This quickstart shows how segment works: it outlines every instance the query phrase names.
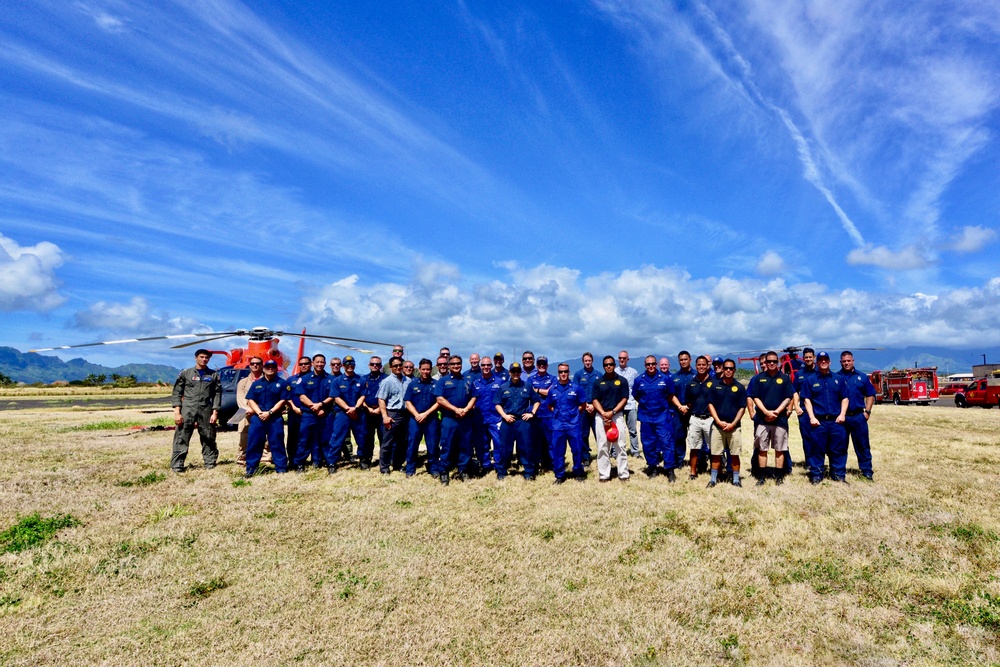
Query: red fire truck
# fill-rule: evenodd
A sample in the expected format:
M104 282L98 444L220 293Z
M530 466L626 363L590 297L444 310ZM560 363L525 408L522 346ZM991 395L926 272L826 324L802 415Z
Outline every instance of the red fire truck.
M908 403L914 403L926 405L939 399L939 391L936 367L927 367L885 371L874 371L869 376L876 389L876 402L880 403L890 401L897 405Z
M966 388L955 394L955 406L960 407L978 406L988 409L1000 404L1000 372L995 371L986 378L979 378L968 384Z

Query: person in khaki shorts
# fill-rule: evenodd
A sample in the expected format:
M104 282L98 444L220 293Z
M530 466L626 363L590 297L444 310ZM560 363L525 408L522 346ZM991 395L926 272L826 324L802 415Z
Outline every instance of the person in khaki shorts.
M742 439L740 426L743 415L746 409L747 393L743 386L735 380L736 363L731 359L726 359L723 364L721 378L710 381L708 408L715 426L711 433L711 478L707 486L711 488L716 487L723 452L728 449L733 472L732 484L737 487L742 487L740 476L740 462Z
M755 407L754 432L755 447L759 452L758 459L761 475L757 482L757 486L763 486L767 478L767 454L770 449L775 450L775 467L772 471L777 485L784 482L784 460L788 447L788 426L787 409L791 402L794 392L794 387L789 377L780 372L777 352L771 351L766 353L764 371L753 378L748 386L748 395L753 401Z

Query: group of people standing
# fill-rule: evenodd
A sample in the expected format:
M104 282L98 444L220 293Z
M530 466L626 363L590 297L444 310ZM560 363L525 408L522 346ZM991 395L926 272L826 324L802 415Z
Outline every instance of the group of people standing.
M599 370L591 353L582 355L583 368L571 376L569 365L561 362L555 375L549 373L547 358L527 351L507 368L502 352L491 356L469 355L469 370L463 370L464 360L443 347L435 365L427 357L414 364L397 345L384 373L381 357L370 357L368 374L357 374L354 356L327 360L323 354L297 359L296 374L281 378L275 361L250 360L251 375L240 388L247 426L239 457L249 478L257 473L267 446L277 473L325 466L330 475L352 460L362 471L373 467L376 436L379 441L378 468L384 476L400 470L409 478L417 473L421 443L426 451L425 469L443 484L491 473L502 479L515 471L529 481L550 470L558 485L569 479L584 480L591 461L590 437L596 440L598 481L630 480L629 457L644 456L646 476L664 475L672 484L688 453L691 480L710 467L709 488L726 478L741 487L742 419L747 412L753 420L753 466L758 486L770 479L781 485L792 463L788 451L788 419L797 415L810 479L816 485L825 477L828 458L830 479L845 481L848 437L852 438L863 477L873 479L867 423L876 393L867 376L854 370L851 352L841 354L841 371L832 374L829 354L806 348L791 378L780 371L775 351L761 355L762 370L745 387L736 380L736 362L731 359L697 357L694 368L688 351L678 353L679 371L670 373L668 358L645 357L642 372L630 367L628 351L603 358ZM208 350L197 351L195 367L181 372L174 388L176 430L172 470L182 471L192 429L199 428L206 468L214 466L218 456L213 436L220 393L213 394ZM774 466L768 467L769 451L774 450Z

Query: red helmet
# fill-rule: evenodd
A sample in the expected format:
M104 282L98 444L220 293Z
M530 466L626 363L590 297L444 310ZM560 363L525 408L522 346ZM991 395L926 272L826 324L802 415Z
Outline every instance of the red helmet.
M612 424L606 431L606 435L608 440L613 442L618 440L619 434L616 424Z

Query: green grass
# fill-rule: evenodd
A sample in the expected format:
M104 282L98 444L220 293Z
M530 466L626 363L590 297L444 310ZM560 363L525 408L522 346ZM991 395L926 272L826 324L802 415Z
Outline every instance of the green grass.
M51 539L61 529L80 525L79 521L70 515L59 515L43 519L40 514L34 513L19 520L17 524L0 533L0 552L20 552L42 544Z
M92 431L119 430L130 429L138 427L167 427L175 425L173 419L164 417L153 419L152 421L118 420L114 419L67 427L62 432Z
M157 471L153 471L134 480L125 480L116 483L116 486L123 487L144 487L153 485L166 479L166 474Z
M204 599L208 597L213 593L219 590L226 588L228 584L223 577L217 577L211 579L198 581L190 586L187 593L189 597L198 600Z

